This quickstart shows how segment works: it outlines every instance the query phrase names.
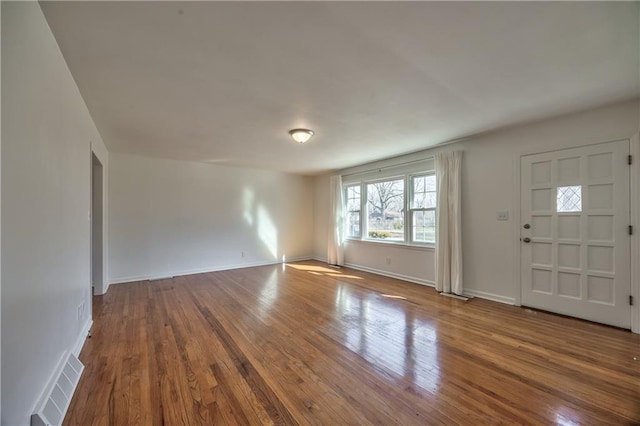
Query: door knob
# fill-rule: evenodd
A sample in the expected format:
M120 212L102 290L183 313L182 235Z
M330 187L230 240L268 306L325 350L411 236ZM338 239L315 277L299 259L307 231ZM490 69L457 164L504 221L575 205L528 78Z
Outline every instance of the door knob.
M526 224L522 227L524 227L524 229L530 229L531 225L530 224Z
M523 237L523 242L527 243L531 242L531 239L529 237L525 237L524 239Z

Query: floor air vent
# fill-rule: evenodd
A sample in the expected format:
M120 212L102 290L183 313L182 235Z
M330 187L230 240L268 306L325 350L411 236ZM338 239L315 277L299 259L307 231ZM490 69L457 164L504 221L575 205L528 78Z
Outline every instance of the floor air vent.
M54 378L38 407L37 412L31 416L31 425L36 426L61 425L72 398L74 392L84 368L83 364L79 360L76 356L70 353L67 357L62 367Z

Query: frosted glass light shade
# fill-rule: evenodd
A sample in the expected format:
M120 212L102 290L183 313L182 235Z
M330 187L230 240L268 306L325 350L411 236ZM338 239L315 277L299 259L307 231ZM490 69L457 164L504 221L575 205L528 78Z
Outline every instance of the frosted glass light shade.
M289 131L289 133L293 139L297 142L302 144L308 141L314 134L314 132L308 129L303 129L299 128L297 129L293 129Z

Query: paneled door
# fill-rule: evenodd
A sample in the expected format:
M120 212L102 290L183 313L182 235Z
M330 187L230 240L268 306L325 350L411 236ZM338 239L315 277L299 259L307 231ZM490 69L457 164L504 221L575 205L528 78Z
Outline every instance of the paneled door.
M630 289L629 182L629 141L618 141L521 157L521 299L522 305L625 328L630 328Z

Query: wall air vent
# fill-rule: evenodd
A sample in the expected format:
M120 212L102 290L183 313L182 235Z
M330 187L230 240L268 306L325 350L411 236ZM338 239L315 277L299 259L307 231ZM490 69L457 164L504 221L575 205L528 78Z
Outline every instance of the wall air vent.
M63 421L72 397L84 368L84 366L75 355L69 353L66 360L53 376L53 380L49 383L43 397L37 407L37 412L31 416L31 426L48 426L61 425Z

